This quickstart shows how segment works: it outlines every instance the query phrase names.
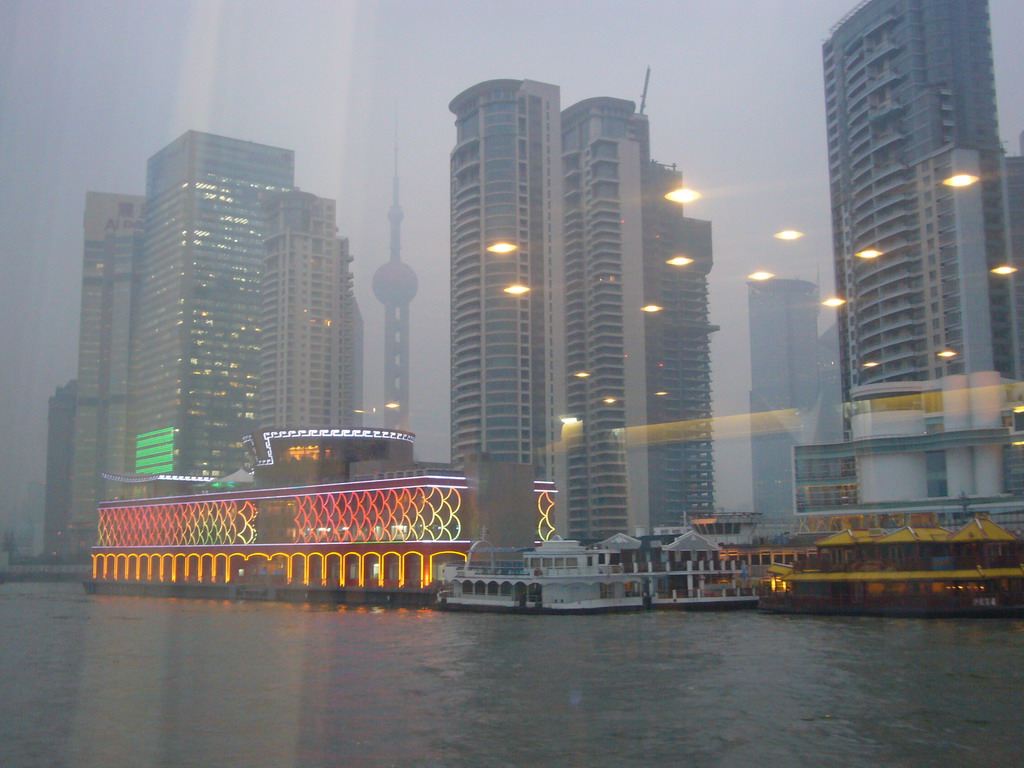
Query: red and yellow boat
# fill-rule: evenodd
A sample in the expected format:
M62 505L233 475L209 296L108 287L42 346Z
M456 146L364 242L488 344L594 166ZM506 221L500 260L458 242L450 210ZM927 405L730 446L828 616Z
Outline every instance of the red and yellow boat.
M817 554L801 558L791 565L775 564L768 569L772 576L770 592L761 597L759 608L777 613L926 617L1024 617L1024 540L980 514L956 531L939 526L907 526L890 531L844 530L816 542Z

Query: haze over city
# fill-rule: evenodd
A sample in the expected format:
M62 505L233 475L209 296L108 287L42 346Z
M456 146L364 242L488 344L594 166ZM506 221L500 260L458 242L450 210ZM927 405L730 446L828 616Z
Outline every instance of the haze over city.
M298 187L337 200L339 234L350 239L356 290L366 327L365 408L379 407L381 309L369 290L372 273L386 258L395 124L402 184L404 258L418 273L421 288L413 305L411 426L421 459L448 459L448 154L455 141L448 101L471 84L492 78L528 78L561 86L563 106L598 94L639 101L647 65L653 69L647 103L654 159L680 165L687 184L704 194L686 213L713 222L715 265L710 276L711 321L722 327L712 338L713 386L716 417L746 413L749 384L745 276L757 268L818 282L825 296L831 287L831 247L820 46L829 29L851 9L851 1L647 3L635 10L614 2L445 3L304 3L301 7L278 2L108 3L8 2L0 11L11 41L0 54L0 224L6 269L0 299L9 319L0 332L3 452L0 458L6 505L20 496L26 480L43 480L47 397L75 375L85 191L144 193L146 159L189 128L295 150ZM1024 11L1016 1L992 0L991 13L1001 134L1011 155L1024 124L1024 76L1015 65ZM716 504L729 508L750 506L748 440L731 420L716 448ZM780 242L771 235L784 227L807 233L799 242Z

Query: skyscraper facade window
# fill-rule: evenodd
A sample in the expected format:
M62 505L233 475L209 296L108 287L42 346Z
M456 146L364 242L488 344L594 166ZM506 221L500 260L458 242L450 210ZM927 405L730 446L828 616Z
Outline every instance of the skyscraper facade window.
M1001 176L1002 151L998 137L987 0L872 0L860 4L834 27L823 48L836 285L839 297L847 301L838 311L844 398L854 386L879 382L932 379L951 374L995 370L1009 379L1017 376L1018 360L1012 278L990 271L1006 263L1007 251Z
M92 545L95 535L97 502L103 498L102 472L124 472L130 469L127 451L130 443L127 402L135 287L141 255L144 200L141 196L88 192L85 201L83 269L79 334L76 419L73 443L70 525L61 538L61 546L83 549Z
M148 162L144 240L131 367L131 428L136 436L134 469L140 473L167 472L207 476L231 473L246 461L241 439L255 427L259 359L260 275L264 259L265 225L261 202L269 194L293 186L294 154L289 150L190 131L153 156Z
M553 429L555 365L560 361L556 348L562 341L554 316L561 262L561 204L559 176L559 90L554 86L527 80L493 80L469 88L452 101L449 108L456 116L457 140L451 156L451 435L453 461L460 467L469 455L486 455L490 460L535 466L541 474L549 471Z
M710 367L706 277L712 264L710 223L681 216L680 205L664 196L682 185L681 172L650 160L648 122L631 101L602 97L585 100L564 110L561 117L565 265L563 299L565 339L565 373L555 386L566 394L556 480L563 491L569 536L593 540L620 531L679 522L689 516L713 511L710 411Z
M300 427L354 426L362 422L355 412L362 395L356 392L358 362L356 358L356 310L347 240L337 235L334 201L296 190L270 195L263 206L266 223L266 253L261 282L262 311L260 325L259 412L258 419L261 429Z

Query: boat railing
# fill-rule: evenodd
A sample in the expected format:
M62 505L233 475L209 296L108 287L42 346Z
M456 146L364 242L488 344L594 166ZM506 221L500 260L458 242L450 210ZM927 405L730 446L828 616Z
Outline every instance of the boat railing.
M852 608L867 608L879 610L905 609L918 611L960 609L986 607L997 607L1014 604L1005 594L968 590L948 590L932 595L918 593L910 595L873 595L862 597L847 595L796 595L791 592L771 592L760 595L761 604L767 607L777 606L781 607L796 606L802 609L817 609L830 610Z
M950 556L940 556L920 558L868 559L860 559L845 561L835 561L826 557L809 556L797 563L797 572L817 571L831 573L843 573L885 571L931 571L970 570L978 568L1014 568L1020 566L1020 557L1013 555L1000 555L988 557Z
M672 589L658 590L656 596L660 599L711 599L735 597L755 597L759 594L755 587L730 587L723 589L708 588L702 589Z
M627 563L623 565L623 570L628 573L643 574L659 573L686 574L690 573L705 574L727 574L738 573L742 572L742 566L738 561L696 560L669 562L643 562Z
M601 565L587 566L531 568L519 567L492 567L485 564L468 566L458 566L454 572L454 578L515 577L539 577L597 576L623 573L622 568L617 565Z

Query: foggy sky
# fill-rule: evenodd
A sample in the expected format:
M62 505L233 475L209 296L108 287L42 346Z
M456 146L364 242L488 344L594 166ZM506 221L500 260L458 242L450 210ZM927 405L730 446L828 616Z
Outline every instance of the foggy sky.
M855 5L855 0L676 0L628 4L618 1L279 2L275 0L76 2L0 0L0 27L6 34L0 53L0 308L0 506L21 495L24 483L44 476L47 398L76 373L84 198L87 190L143 194L146 159L189 128L289 148L296 152L296 184L308 192L337 199L339 233L350 238L356 289L366 327L366 407L380 406L382 310L370 291L371 274L387 257L393 125L397 114L403 210L403 257L419 274L420 291L412 306L412 426L421 460L448 460L448 155L455 137L448 101L468 86L492 78L527 78L560 85L563 108L587 97L609 96L639 100L646 65L653 67L647 107L654 159L680 165L687 183L705 194L686 214L713 221L715 265L710 277L712 322L721 326L712 346L715 416L745 413L749 386L745 275L757 269L821 282L823 295L831 289L831 248L820 47L830 27ZM1024 127L1024 77L1018 61L1024 42L1024 5L1017 0L990 0L1002 136L1010 154L1018 154L1017 136ZM750 504L749 453L745 436L716 445L717 504L741 509ZM798 228L808 236L787 244L771 237L780 228Z

